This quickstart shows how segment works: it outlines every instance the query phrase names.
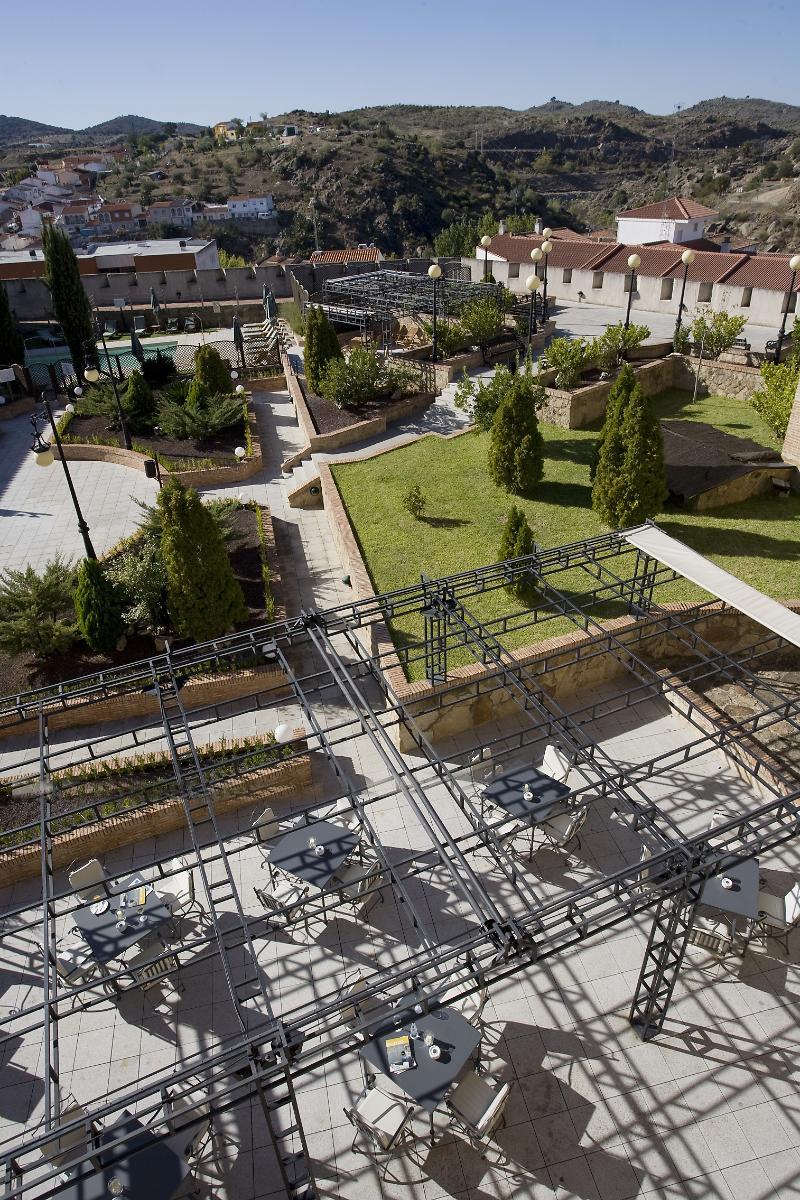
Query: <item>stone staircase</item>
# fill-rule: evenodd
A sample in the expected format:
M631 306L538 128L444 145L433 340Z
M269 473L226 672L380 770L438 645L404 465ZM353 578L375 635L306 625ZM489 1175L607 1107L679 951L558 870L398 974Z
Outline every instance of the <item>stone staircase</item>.
M291 469L291 476L287 481L288 502L290 507L297 508L322 508L322 500L319 468L312 459L305 459Z

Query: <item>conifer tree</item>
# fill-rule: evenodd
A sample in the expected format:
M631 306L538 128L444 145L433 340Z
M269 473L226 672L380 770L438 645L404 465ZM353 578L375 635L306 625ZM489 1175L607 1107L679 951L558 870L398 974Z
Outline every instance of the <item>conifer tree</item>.
M590 480L594 480L606 432L616 426L621 419L625 407L636 384L636 378L632 366L626 362L622 367L608 394L604 422L599 436L593 447L592 456L590 463Z
M194 488L185 488L176 480L171 480L159 491L158 504L162 522L161 545L167 580L167 605L172 626L176 634L200 642L221 635L248 616L241 588L235 577L217 524Z
M214 395L229 395L234 389L229 364L223 359L216 347L209 345L199 346L196 352L194 362L194 381L204 393L207 399Z
M45 223L43 227L42 242L45 258L47 283L50 290L57 319L63 331L78 377L82 380L84 369L90 357L94 355L94 337L90 302L82 283L76 257L65 232L51 224Z
M98 561L85 559L79 568L75 595L75 611L79 631L90 648L101 651L113 651L124 631L124 626L121 614L121 601L117 589L106 577L102 566Z
M499 562L519 558L532 554L537 549L533 533L523 510L512 505L507 518L498 553ZM517 578L505 586L508 592L525 602L530 602L534 591L533 579L529 576Z
M530 495L543 477L544 462L543 441L536 414L536 407L543 395L543 389L533 386L531 374L512 376L507 391L496 412L491 428L488 466L491 479L498 486L518 495Z
M18 332L11 310L5 286L0 282L0 365L6 366L16 363L22 365L24 361L24 343Z
M605 523L614 528L623 528L640 523L656 515L668 495L665 476L661 427L647 399L637 384L631 393L619 417L605 435L592 491L593 508Z
M304 349L304 365L306 380L311 391L318 394L325 368L332 359L343 357L342 350L332 326L322 309L317 306L308 306L306 313L306 327Z
M122 400L123 407L127 422L133 431L139 433L145 432L152 427L155 414L155 400L152 390L138 370L134 370L130 376Z

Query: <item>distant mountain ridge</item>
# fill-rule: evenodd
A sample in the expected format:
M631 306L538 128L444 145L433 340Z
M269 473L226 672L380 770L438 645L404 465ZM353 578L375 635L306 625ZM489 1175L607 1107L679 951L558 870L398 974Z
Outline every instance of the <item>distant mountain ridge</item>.
M205 126L189 122L173 122L161 121L133 114L119 116L83 129L72 129L9 115L0 114L0 146L62 135L71 139L107 139L111 140L133 134L162 133L166 124L175 124L178 133L200 133Z

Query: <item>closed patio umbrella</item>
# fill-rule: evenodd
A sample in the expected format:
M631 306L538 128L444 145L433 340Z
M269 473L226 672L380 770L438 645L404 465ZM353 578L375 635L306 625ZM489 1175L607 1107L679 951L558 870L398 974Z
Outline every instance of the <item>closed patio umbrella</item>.
M241 368L245 368L245 342L240 320L238 315L234 315L232 325L232 331L234 344L239 356Z

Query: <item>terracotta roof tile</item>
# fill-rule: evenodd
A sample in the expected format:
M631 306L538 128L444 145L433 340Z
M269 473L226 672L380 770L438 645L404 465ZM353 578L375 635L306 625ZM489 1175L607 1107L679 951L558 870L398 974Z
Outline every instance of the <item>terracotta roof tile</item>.
M375 247L364 247L339 250L313 251L310 260L313 264L343 264L361 262L380 262L380 250Z
M577 267L585 265L594 257L601 248L601 244L586 237L580 236L576 239L552 237L553 248L548 259L549 263L556 266ZM497 234L491 240L489 251L506 261L523 264L531 264L530 254L532 250L540 246L545 239L539 235L521 235Z
M627 218L656 219L664 217L671 220L683 220L718 215L716 211L696 201L686 197L673 197L653 203L620 212L617 218Z

